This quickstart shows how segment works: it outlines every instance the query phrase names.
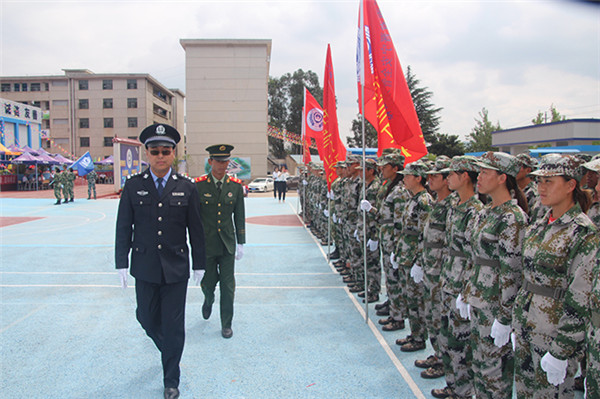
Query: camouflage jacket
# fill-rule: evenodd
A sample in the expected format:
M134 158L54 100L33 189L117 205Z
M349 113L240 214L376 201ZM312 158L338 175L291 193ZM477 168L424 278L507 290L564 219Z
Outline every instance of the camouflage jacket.
M539 195L537 187L537 183L535 181L531 181L526 185L522 191L527 201L528 207L528 214L531 214L532 209L535 209L538 205L539 199Z
M97 173L93 170L86 174L86 178L88 183L96 183L97 177Z
M498 206L486 205L475 217L473 221L473 229L467 232L466 237L471 247L470 251L472 268L468 271L468 279L463 294L464 301L477 308L490 310L495 318L504 325L510 325L512 320L512 308L517 293L521 285L522 266L521 261L521 246L527 222L527 215L517 204L517 200L510 200Z
M583 344L586 325L586 310L590 295L594 268L598 261L598 250L600 237L596 228L583 212L577 203L563 215L552 223L548 223L548 214L544 218L537 221L526 230L522 248L523 272L523 284L518 293L513 310L513 318L517 318L524 325L532 330L531 339L535 341L537 335L551 338L552 342L550 350L551 354L560 360L571 357ZM552 291L553 297L531 291L539 291L540 287ZM528 311L528 318L524 319L524 310Z
M394 252L395 246L395 242L401 229L401 219L406 201L410 198L410 194L406 188L400 183L393 187L389 194L382 200L382 204L378 209L376 216L376 222L380 230L380 240L382 245L388 253Z
M428 275L435 276L440 274L442 259L447 257L448 251L445 242L447 216L450 208L456 205L458 201L458 194L452 193L441 201L432 203L431 210L425 224L423 236L424 240L423 247L423 260L422 265L424 272Z
M590 208L587 213L588 216L591 220L596 226L596 227L600 229L600 202L593 202Z
M465 235L468 228L472 228L472 221L476 215L483 207L482 202L475 196L461 204L458 204L449 210L446 225L446 246L448 249L448 255L447 260L443 263L440 275L441 277L443 291L449 294L456 296L462 291L464 284L464 275L465 271L468 267L470 256L470 248L467 244Z
M366 224L366 240L373 239L371 240L379 241L378 235L376 215L374 212L366 212L365 216ZM381 184L379 178L375 177L373 181L366 186L365 191L365 198L372 204L376 203L377 198L376 198ZM362 211L359 203L358 212L358 223L357 225L359 234L362 238L363 224Z
M346 210L346 217L345 222L352 226L356 226L358 221L358 212L359 208L362 185L361 179L357 176L353 178L351 176L347 182L345 195L344 199Z
M421 265L421 256L423 248L423 234L427 218L431 210L432 199L427 190L423 190L410 198L405 204L402 219L402 229L400 233L399 242L395 253L397 263L406 267L411 267L417 262Z

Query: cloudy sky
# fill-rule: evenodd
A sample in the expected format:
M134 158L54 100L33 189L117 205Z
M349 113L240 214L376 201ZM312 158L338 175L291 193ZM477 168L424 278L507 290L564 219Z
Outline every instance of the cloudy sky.
M179 39L217 38L272 39L270 75L277 77L300 68L317 72L322 83L327 43L331 44L341 136L348 135L351 123L358 113L355 62L355 53L359 0L179 1L154 0L58 1L0 0L0 76L31 75L61 75L62 69L85 68L97 73L149 73L168 87L185 90L185 54ZM552 103L567 118L600 118L600 7L581 2L562 0L496 1L454 0L379 0L378 4L390 31L403 69L410 65L419 80L433 92L433 105L443 108L440 132L466 137L475 125L475 120L483 107L488 109L490 118L505 128L528 125L538 112L548 110Z

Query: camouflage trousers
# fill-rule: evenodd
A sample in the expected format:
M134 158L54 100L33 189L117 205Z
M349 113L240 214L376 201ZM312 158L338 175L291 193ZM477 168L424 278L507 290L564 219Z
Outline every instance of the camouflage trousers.
M93 191L93 196L95 200L96 198L96 184L94 183L88 183L88 198L92 198L91 197Z
M390 255L393 250L393 243L389 243L383 242L382 249L383 270L386 278L386 290L390 305L389 308L389 315L395 320L404 320L408 313L403 300L402 302L402 286L400 283L398 269L394 269L391 263Z
M558 386L555 386L547 381L547 375L540 365L541 358L545 355L550 348L554 337L533 332L530 326L522 323L519 319L515 318L513 321L516 338L515 365L515 385L518 398L549 398L562 399L574 397L574 375L577 370L578 364L577 358L568 359L567 374L563 383ZM588 367L588 379L591 370ZM588 392L588 398L594 398Z
M358 241L354 236L354 232L356 229L356 223L347 223L345 228L347 240L345 244L347 247L347 261L350 265L351 275L360 287L363 287L364 283L364 273L362 255L363 251L362 250L363 243Z
M73 198L73 188L68 185L63 185L62 191L64 199L66 200L72 198Z
M368 288L367 292L372 295L375 294L379 294L381 290L381 276L380 253L380 246L374 251L370 251L367 247L367 274Z
M59 184L55 182L54 185L53 190L55 198L59 201L61 200L61 194L62 188Z
M501 348L498 348L494 343L494 339L490 337L491 328L495 318L491 310L471 307L471 341L473 357L472 368L474 377L473 382L475 394L478 399L482 398L497 399L512 399L514 368L514 360L512 348L510 341Z
M410 334L415 341L423 342L427 339L427 335L424 304L423 297L424 286L422 282L416 283L410 275L410 273L412 266L400 265L401 279L404 284L403 299L406 308L408 312L407 314L410 325Z
M439 275L430 275L425 272L423 282L424 287L423 294L423 299L426 330L435 353L436 357L441 358L441 353L438 342L441 326L441 310L442 306L441 301L441 283Z
M455 306L456 300L456 296L447 292L442 291L442 312L441 333L439 341L439 345L442 352L446 383L454 392L459 398L472 397L473 391L472 379L473 381L472 362L471 339L471 328L469 320L462 319Z
M593 334L592 339L588 339L587 350L586 379L586 384L587 398L600 398L600 342L597 340L599 329L595 327L595 333Z

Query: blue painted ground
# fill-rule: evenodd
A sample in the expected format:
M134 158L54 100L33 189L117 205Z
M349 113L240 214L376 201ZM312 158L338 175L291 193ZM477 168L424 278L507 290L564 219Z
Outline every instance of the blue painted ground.
M443 379L431 381L423 380L413 362L430 354L429 350L410 354L401 353L393 341L406 335L407 331L382 333L372 306L368 314L375 324L364 322L364 305L345 289L340 277L327 262L323 249L304 227L288 227L247 224L247 242L244 258L236 264L237 286L232 340L221 338L217 305L210 320L203 320L201 314L203 296L199 287L189 286L186 318L186 344L182 361L181 398L429 398L431 388L443 387ZM48 199L0 199L0 216L44 217L42 219L0 228L0 367L0 391L3 398L161 398L163 386L159 354L135 319L134 279L130 277L128 290L120 289L113 261L114 228L117 200L77 201L73 204L54 206ZM295 214L296 198L289 198L287 203L279 203L270 198L248 198L246 202L247 217Z

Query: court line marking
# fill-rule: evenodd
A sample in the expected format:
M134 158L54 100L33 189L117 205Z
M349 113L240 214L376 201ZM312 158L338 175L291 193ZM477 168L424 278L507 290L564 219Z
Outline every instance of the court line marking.
M68 271L62 272L58 271L46 272L31 272L9 271L0 271L0 276L1 274L14 275L117 275L116 268L114 272L72 272ZM330 275L333 273L327 273L315 272L313 273L235 273L235 275L258 276L307 276L326 275Z
M38 307L27 314L16 320L0 330L0 334L4 333L4 332L23 321L48 306L49 305L45 304L43 305Z
M0 287L5 288L79 288L120 288L121 284L96 284L98 285L90 284L0 284ZM340 290L346 288L341 286L236 286L236 289L275 289L298 290L334 289ZM187 289L201 289L201 286L189 285ZM128 285L128 288L134 288L134 285Z

